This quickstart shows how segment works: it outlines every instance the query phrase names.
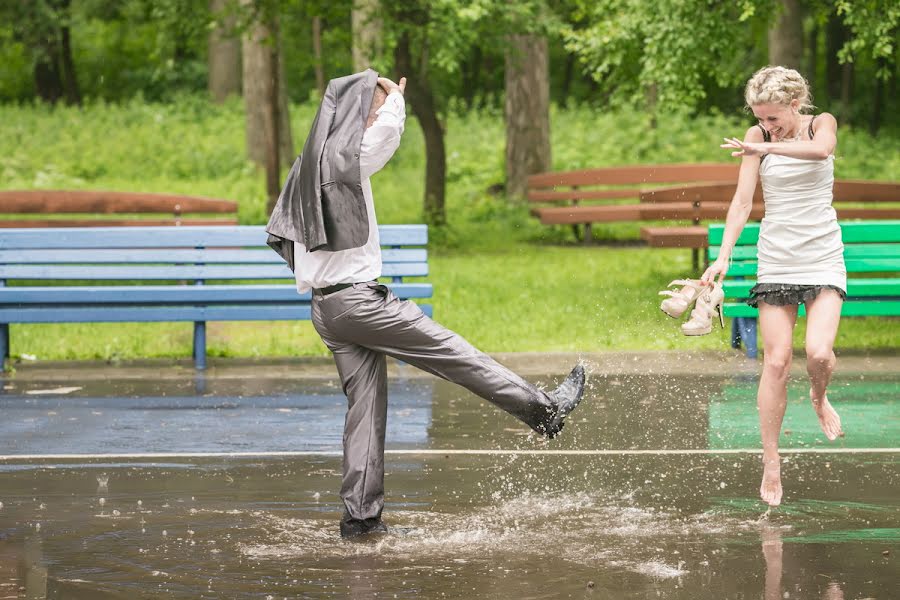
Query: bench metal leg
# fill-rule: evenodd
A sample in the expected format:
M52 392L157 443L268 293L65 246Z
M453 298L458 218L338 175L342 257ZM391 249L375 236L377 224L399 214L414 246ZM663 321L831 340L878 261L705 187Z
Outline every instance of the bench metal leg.
M4 361L9 357L10 346L9 339L9 323L0 324L0 370L2 370Z
M592 228L592 224L587 222L584 226L584 245L589 245L593 242Z
M195 368L201 370L206 368L206 323L201 321L202 322L194 322L193 356L195 363Z
M692 258L692 268L695 273L699 270L699 249L695 248L691 248Z
M747 358L757 358L758 354L758 342L757 319L749 317L737 317L732 320L732 348L740 348L742 341L746 350Z

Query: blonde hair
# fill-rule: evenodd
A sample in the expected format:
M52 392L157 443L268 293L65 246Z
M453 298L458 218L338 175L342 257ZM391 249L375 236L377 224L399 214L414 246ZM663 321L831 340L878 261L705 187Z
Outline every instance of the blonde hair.
M802 113L815 108L811 103L811 96L808 83L798 71L780 66L768 66L758 70L748 81L745 90L745 100L748 107L761 104L773 104L788 105L794 100L799 100L799 111Z

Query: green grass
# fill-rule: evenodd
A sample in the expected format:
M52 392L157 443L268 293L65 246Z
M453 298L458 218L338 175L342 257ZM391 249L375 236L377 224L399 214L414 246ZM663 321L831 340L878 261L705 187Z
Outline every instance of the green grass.
M690 251L650 249L637 244L640 223L596 226L593 233L607 242L587 249L576 244L569 227L544 227L528 215L528 209L486 191L503 180L504 129L501 115L482 112L450 116L447 123L447 210L450 226L431 232L430 280L435 284L435 318L487 352L560 350L575 351L661 349L728 349L727 334L720 330L701 338L682 337L677 322L659 312L657 292L671 280L690 274ZM0 106L0 173L4 189L103 189L181 193L237 200L242 224L260 224L266 221L264 175L245 159L243 110L239 100L216 106L189 95L169 105L134 101L119 105L96 103L84 107ZM723 135L741 135L749 121L713 116L674 115L652 130L644 113L594 111L585 106L552 111L553 165L556 170L639 163L732 160L717 144ZM12 355L33 354L40 359L190 357L191 324L108 324L12 325ZM323 355L327 352L309 323L209 323L208 340L210 355L251 357ZM401 148L386 168L372 180L380 223L420 223L424 170L423 140L415 120L410 118ZM900 171L900 142L895 134L872 137L862 131L840 130L837 177L890 180ZM895 347L896 319L846 319L836 340L838 349L878 349ZM295 148L299 149L316 110L312 104L292 106ZM801 347L803 327L799 326L794 341Z

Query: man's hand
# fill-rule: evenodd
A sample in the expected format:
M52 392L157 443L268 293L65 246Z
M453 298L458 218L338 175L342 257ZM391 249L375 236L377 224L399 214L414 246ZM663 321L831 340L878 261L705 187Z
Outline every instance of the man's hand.
M396 91L403 95L406 87L406 77L401 77L398 85L391 80L385 77L378 77L377 83L389 94Z

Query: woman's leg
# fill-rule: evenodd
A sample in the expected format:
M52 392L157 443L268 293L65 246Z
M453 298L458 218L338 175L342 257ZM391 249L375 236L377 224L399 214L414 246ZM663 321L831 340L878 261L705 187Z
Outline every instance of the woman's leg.
M821 428L828 439L833 440L843 434L840 418L827 399L826 390L831 378L836 362L833 347L838 328L843 299L833 290L827 289L822 291L816 299L807 305L807 320L806 343L807 369L810 379L810 398L818 416Z
M780 475L780 457L778 451L778 444L782 423L786 408L787 383L791 365L793 331L797 317L797 305L777 306L759 302L759 324L764 344L764 363L759 385L757 400L763 451L764 470L760 493L761 498L771 506L779 506L782 496L782 487Z

